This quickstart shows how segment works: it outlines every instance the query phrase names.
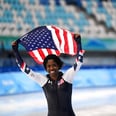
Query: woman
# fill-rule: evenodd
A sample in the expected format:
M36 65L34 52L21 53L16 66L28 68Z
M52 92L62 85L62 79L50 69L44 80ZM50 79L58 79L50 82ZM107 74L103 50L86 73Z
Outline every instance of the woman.
M47 56L44 60L43 64L45 69L48 73L46 76L45 74L45 76L39 73L32 71L26 64L22 59L19 53L18 48L18 42L16 41L12 43L12 47L16 58L17 63L21 70L29 76L29 78L33 79L35 81L42 87L46 97L48 106L48 116L75 116L72 106L71 100L72 92L72 86L74 74L79 70L82 64L83 60L83 55L84 51L82 50L79 51L79 55L77 57L76 61L72 67L70 68L63 74L60 70L62 68L63 64L63 63L58 56L52 54Z

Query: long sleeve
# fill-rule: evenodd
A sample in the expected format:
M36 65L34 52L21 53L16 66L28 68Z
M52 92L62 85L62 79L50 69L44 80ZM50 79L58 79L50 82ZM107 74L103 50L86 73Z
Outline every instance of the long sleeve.
M12 47L14 54L16 58L16 61L18 65L22 72L23 72L30 78L39 84L41 87L44 86L47 81L48 80L46 76L44 76L39 73L37 73L31 70L23 60L20 55L19 51L18 50L18 41L14 41L16 42L13 42Z
M21 70L27 74L29 74L30 70L30 69L26 64L21 57L19 52L18 49L18 41L14 41L16 42L13 42L12 47L16 60L16 62Z
M15 40L12 44L12 48L16 59L18 64L21 66L23 64L23 60L20 55L18 49L18 39L16 42Z
M79 50L79 54L75 61L74 65L70 68L64 73L63 78L64 80L70 83L72 83L75 75L80 69L82 65L83 61L83 58L84 50L80 51Z

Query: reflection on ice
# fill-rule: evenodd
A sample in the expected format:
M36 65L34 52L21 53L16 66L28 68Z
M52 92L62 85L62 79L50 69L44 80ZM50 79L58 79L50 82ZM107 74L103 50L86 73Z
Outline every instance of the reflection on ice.
M77 116L102 116L115 116L116 114L116 109L115 111L116 103L116 88L95 88L97 89L91 88L87 88L89 89L74 89L72 99L73 107ZM8 96L1 96L0 99L0 116L46 116L47 108L46 100L44 95L42 92L38 92L36 93L23 94Z

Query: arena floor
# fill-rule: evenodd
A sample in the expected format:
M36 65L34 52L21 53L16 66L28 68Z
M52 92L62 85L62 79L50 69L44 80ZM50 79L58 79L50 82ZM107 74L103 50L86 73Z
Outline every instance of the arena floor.
M73 92L72 101L74 110L76 114L76 116L116 116L116 87L108 88L100 88L94 89L96 88L86 89L74 89ZM47 112L47 107L46 100L44 96L43 92L35 92L37 93L32 93L16 95L6 96L0 96L0 116L46 116Z

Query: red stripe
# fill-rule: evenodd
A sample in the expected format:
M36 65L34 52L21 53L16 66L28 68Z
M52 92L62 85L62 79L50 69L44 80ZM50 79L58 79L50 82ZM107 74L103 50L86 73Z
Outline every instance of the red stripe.
M47 49L48 54L54 54L54 53L51 49ZM59 50L54 50L57 56L58 55L59 57L60 53Z
M48 53L49 54L53 54L51 50L52 49L46 49Z
M63 28L63 34L65 43L64 47L64 51L65 53L69 53L69 46L70 42L69 44L68 39L67 33Z
M74 35L75 34L71 33L72 36L73 46L74 53L77 54L77 50L78 52L77 47L78 49L76 41L74 39Z
M44 61L40 62L42 61L37 57L36 56L33 52L34 51L30 51L28 52L31 57L39 64L42 64L43 62ZM43 61L46 56L42 50L43 49L39 49L38 52L38 53L40 56ZM49 54L53 54L52 50L50 49L46 49L48 53ZM55 50L56 55L58 55L59 57L60 53L58 50L57 50ZM24 67L24 64L21 66Z
M21 65L22 70L24 67L24 63L25 65L24 61Z
M71 51L69 51L70 41L68 39L68 35L66 30L61 28L59 29L63 30L63 35L64 39L63 37L65 45L64 46L64 53L71 54L73 53L68 53ZM53 26L52 27L55 31L55 32L61 46L62 40L62 39L60 35L60 31L57 27ZM78 52L77 51L77 45L74 39L74 33L70 33L72 32L69 33L72 35L72 38L69 39L73 42L73 48L72 48L75 54ZM74 54L73 54L73 55L74 55Z
M57 56L58 55L59 57L60 53L58 50L57 50L55 50Z
M42 63L35 55L32 51L30 51L28 52L31 57L39 64L43 64Z
M55 31L55 32L61 46L61 40L60 33L59 28L58 30L55 26L51 26Z
M38 49L38 51L40 55L43 59L46 57L42 50L43 49Z

